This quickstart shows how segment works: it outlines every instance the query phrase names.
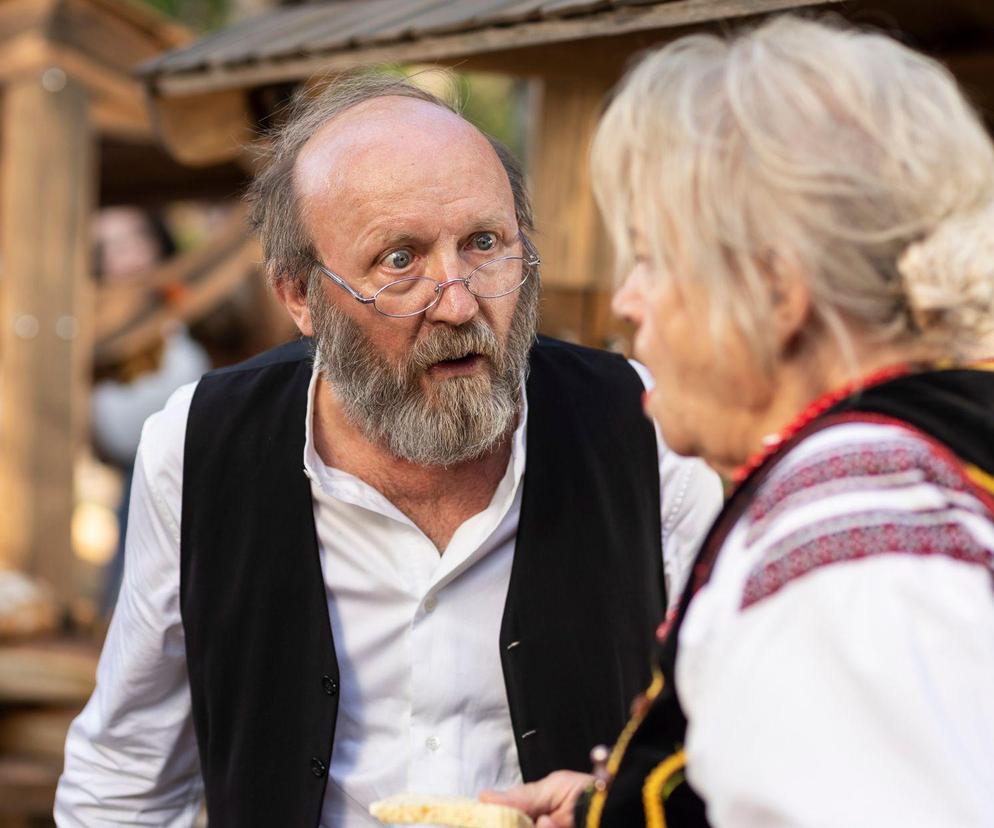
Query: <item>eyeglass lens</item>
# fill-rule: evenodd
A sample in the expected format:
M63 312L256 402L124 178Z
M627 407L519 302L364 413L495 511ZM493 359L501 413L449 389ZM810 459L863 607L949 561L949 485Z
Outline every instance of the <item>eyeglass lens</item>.
M411 277L394 282L383 287L375 294L374 305L380 313L392 316L410 316L421 312L434 305L438 295L438 281L425 277ZM510 257L491 261L474 270L468 277L468 290L479 298L497 298L512 292L521 286L528 277L529 271L524 265L524 259L520 257Z

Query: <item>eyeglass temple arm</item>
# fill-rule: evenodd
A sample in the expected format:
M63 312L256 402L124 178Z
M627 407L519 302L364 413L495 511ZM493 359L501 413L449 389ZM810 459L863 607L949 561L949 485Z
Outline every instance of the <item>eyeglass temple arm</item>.
M321 264L316 263L320 271L337 285L344 289L354 298L358 301L364 304L373 304L374 298L364 296L349 285L338 275Z

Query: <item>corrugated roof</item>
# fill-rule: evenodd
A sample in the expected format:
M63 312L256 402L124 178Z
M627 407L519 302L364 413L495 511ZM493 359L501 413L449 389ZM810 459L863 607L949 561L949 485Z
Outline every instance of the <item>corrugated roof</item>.
M832 0L328 0L319 3L282 7L225 28L187 47L167 53L141 66L139 72L149 84L212 74L215 86L229 86L293 75L294 67L312 67L315 59L328 58L340 64L354 56L357 62L374 51L378 60L389 60L394 48L400 60L411 60L417 44L425 44L427 58L457 57L523 45L516 37L527 32L527 45L547 40L567 40L654 27L680 25L792 7L838 2Z
M319 51L334 51L417 38L441 33L468 32L481 28L564 16L599 9L640 4L638 0L442 0L329 0L325 2L279 8L231 26L204 38L187 48L170 52L144 65L140 70L145 76L234 66L259 60L297 57Z

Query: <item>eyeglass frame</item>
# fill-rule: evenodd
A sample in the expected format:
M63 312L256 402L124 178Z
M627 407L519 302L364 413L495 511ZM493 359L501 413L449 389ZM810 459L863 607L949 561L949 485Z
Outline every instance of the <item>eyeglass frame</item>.
M541 264L541 259L526 240L522 238L522 245L530 255L526 256L504 256L491 259L478 265L465 276L439 282L427 276L409 276L389 282L381 287L370 297L366 297L348 284L341 276L314 259L313 264L331 281L346 291L361 304L372 305L376 312L389 318L409 318L427 312L439 302L445 289L455 284L462 283L470 294L479 299L494 299L509 295L522 287L532 274L527 271L520 282L513 288L503 293L492 296L479 296L471 289L469 281L475 272L496 262L515 259L520 260L526 268L536 267ZM429 305L417 311L404 314L392 314L386 313L376 306L375 301L380 294L397 284L415 280L435 281L435 297Z

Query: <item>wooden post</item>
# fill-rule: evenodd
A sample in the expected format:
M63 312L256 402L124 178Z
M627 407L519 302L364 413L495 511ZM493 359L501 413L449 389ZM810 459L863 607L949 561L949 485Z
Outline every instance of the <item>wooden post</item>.
M0 564L18 567L49 582L63 600L69 595L73 565L70 536L73 501L73 458L85 427L91 323L87 220L94 200L94 141L89 128L87 94L59 67L50 67L35 75L11 81L4 90L2 120L2 168L0 190L0 434Z
M587 308L589 297L611 285L611 252L605 230L598 214L590 184L589 163L590 143L612 78L556 77L545 78L541 99L536 145L530 153L530 177L535 209L537 229L536 240L543 258L542 272L546 293L543 330L552 335L566 336L593 345L601 345L602 332L593 329L592 323L599 318Z

